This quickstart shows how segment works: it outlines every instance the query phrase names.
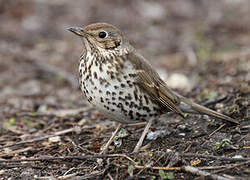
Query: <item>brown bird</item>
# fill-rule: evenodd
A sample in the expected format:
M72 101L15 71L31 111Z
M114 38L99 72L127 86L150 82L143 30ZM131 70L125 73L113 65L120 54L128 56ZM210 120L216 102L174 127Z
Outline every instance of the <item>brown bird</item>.
M149 122L139 143L135 150L138 151L140 146L152 121L152 119L170 111L175 112L184 118L184 112L206 114L238 125L238 122L232 118L197 104L171 90L143 56L138 53L135 48L132 47L129 42L119 29L109 24L103 23L97 23L91 24L83 28L77 27L71 27L68 30L79 36L82 40L85 47L85 52L81 55L79 64L80 86L82 91L89 102L108 118L123 123L133 123L143 121ZM112 142L113 135L106 147ZM116 131L117 133L121 126L120 124Z

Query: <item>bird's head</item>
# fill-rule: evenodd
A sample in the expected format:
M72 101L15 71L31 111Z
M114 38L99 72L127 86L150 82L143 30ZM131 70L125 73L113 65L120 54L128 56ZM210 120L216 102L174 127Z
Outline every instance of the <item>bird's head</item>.
M79 36L80 36L84 43L87 50L88 51L109 51L117 50L122 49L127 42L119 29L109 24L105 23L94 23L96 24L91 24L83 28L78 27L74 27L68 28L68 30Z

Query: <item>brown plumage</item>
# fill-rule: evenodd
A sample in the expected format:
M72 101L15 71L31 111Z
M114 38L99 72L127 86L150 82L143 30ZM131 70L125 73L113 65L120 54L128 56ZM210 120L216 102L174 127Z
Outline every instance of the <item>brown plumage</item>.
M234 119L222 114L209 109L203 106L199 105L172 91L167 85L159 76L146 59L141 56L129 43L120 30L113 26L105 23L97 23L89 25L84 28L73 27L68 29L72 32L80 36L83 41L86 50L81 57L79 69L80 75L80 82L81 88L89 102L108 117L114 120L124 123L128 123L138 121L147 121L151 118L153 118L170 111L174 112L184 117L183 111L192 112L186 108L192 108L192 111L208 115L237 124L239 123Z

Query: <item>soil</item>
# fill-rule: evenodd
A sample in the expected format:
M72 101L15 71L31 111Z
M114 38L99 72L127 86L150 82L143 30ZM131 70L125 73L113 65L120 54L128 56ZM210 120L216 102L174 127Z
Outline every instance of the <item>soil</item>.
M58 1L0 0L0 140L0 178L5 179L167 179L248 179L250 175L250 74L250 1L219 1L215 0L157 1L116 1L78 0L72 1L62 0ZM81 41L66 29L72 26L84 26L94 22L107 22L119 27L126 35L134 47L148 59L170 86L183 95L199 103L236 119L240 124L234 125L207 116L187 114L185 120L171 112L159 118L150 129L150 134L161 133L152 140L146 138L140 153L131 153L143 131L144 125L131 126L125 125L106 155L99 155L101 149L117 126L116 122L110 121L88 105L79 88L78 81L78 60L83 48ZM187 170L191 165L197 172ZM173 74L177 79L170 83ZM204 172L211 173L204 176Z

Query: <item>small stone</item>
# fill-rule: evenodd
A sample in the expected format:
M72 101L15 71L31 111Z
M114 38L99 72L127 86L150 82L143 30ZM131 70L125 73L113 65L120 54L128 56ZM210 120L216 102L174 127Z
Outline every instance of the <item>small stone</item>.
M210 117L207 115L203 115L203 118L207 120L210 120Z
M179 136L183 136L183 137L187 135L184 133L179 133Z
M57 142L61 141L61 140L60 136L56 136L49 138L49 141L52 142Z
M216 109L223 109L224 108L224 104L220 103L217 103L215 106Z
M103 164L103 159L99 158L97 160L98 165L102 166Z
M84 125L88 122L87 119L83 119L85 118L81 119L78 123L79 126L83 126Z
M191 82L189 80L185 75L179 73L175 73L171 75L170 76L167 81L168 86L175 89L179 89L187 91L191 90L192 88Z
M0 175L4 174L6 171L4 170L0 170Z
M237 155L233 156L233 158L243 158L243 156L241 155Z
M173 151L171 149L167 149L166 152L169 153Z
M147 138L145 139L151 140L155 140L160 137L163 137L169 133L168 131L164 130L157 130L159 131L150 132L147 134Z
M186 125L179 125L177 128L181 130L185 130L186 129Z

